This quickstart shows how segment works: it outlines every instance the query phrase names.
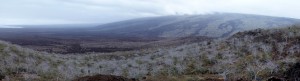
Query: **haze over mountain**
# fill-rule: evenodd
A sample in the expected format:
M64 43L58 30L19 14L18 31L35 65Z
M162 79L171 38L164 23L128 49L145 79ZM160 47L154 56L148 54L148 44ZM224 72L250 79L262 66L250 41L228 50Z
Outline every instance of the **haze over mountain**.
M157 17L142 18L123 21L117 22L101 25L89 31L90 32L105 32L109 34L114 34L127 36L142 37L182 37L197 36L220 37L225 37L233 34L237 32L251 29L262 28L271 28L282 27L292 25L299 22L300 20L296 19L279 17L275 17L258 15L243 14L231 13L222 13L218 14L196 15L177 15Z

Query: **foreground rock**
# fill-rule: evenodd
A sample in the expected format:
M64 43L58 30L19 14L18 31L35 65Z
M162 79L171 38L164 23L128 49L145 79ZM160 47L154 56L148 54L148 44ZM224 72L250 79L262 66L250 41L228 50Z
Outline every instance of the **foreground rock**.
M300 81L300 62L297 63L293 64L295 65L291 65L293 66L289 69L288 70L285 74L286 77L284 77L288 80L286 81Z
M139 81L136 79L132 79L134 78L130 79L120 76L109 75L105 75L97 74L99 75L89 76L81 77L77 79L73 80L74 81Z
M268 81L285 81L277 77L272 77L267 80Z

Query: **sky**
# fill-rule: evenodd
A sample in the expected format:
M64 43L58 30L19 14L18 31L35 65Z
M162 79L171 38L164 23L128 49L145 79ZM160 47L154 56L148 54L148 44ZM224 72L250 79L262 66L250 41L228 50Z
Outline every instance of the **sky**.
M69 24L92 23L106 23L124 20L145 17L150 17L172 15L182 15L186 14L190 15L197 14L210 14L218 12L223 13L239 13L254 14L272 16L286 17L293 18L300 18L300 0L0 0L0 25L18 25L51 24Z

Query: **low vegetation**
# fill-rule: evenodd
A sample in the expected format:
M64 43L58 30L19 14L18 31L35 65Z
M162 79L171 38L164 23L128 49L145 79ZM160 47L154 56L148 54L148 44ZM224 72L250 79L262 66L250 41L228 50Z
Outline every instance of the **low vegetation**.
M146 81L157 81L158 79L166 81L224 81L222 80L230 81L243 80L241 81L261 80L265 80L272 76L282 77L288 74L284 74L296 63L299 62L300 54L300 27L293 27L274 29L259 29L237 33L230 37L225 39L218 39L211 41L206 41L190 44L165 48L146 49L134 51L117 52L109 53L72 54L67 55L61 54L56 54L43 52L39 52L28 49L2 41L0 43L0 79L7 81L21 80L36 81L70 81L85 76L90 76L99 74L123 76L129 78L133 78Z

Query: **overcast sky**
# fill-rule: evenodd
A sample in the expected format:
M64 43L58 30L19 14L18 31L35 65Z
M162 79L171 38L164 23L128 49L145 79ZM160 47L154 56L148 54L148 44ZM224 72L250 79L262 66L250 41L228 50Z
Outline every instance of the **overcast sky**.
M104 23L142 17L162 16L166 15L185 14L204 14L218 12L222 12L243 13L264 15L285 17L296 18L300 18L300 0L0 0L0 25L31 24L59 24L82 23Z

